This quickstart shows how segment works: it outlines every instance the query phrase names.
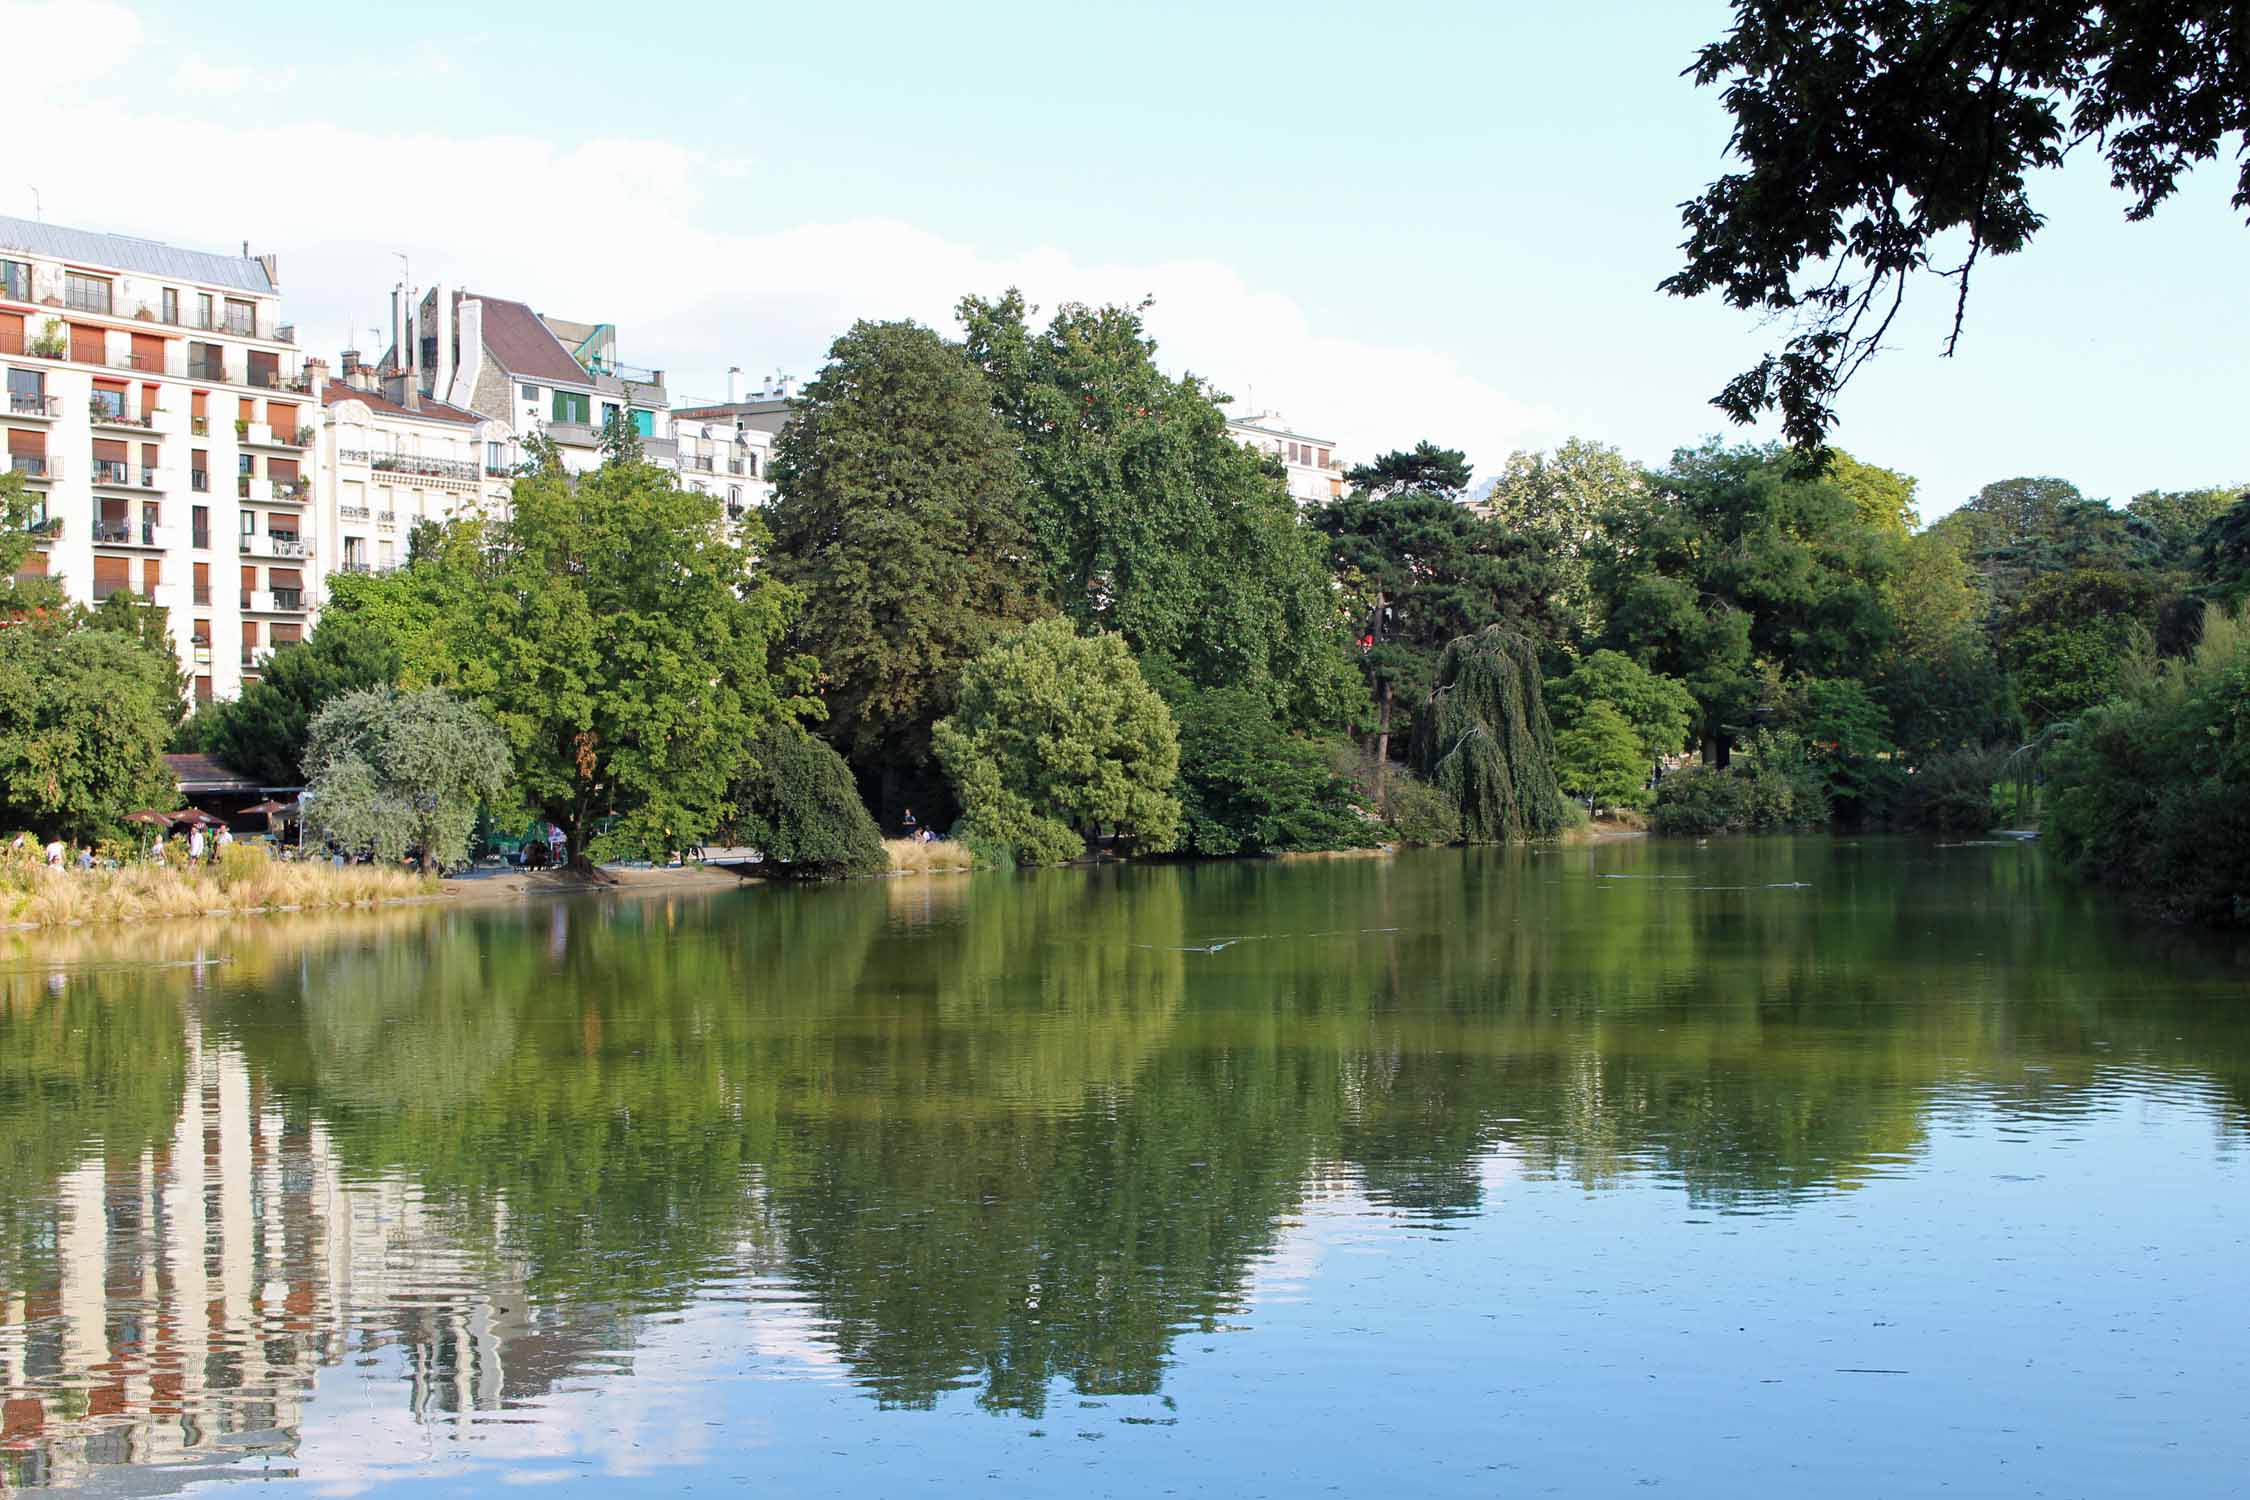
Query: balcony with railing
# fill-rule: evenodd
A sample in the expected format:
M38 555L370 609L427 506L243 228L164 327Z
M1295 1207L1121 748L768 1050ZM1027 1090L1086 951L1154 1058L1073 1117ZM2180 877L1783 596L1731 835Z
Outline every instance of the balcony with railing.
M300 588L292 589L276 588L271 590L272 606L275 610L288 611L298 611L304 608L304 591Z
M240 552L245 555L259 555L288 558L310 558L313 554L312 542L300 533L274 532L265 534L247 533L240 537Z
M10 391L8 398L7 414L14 418L54 419L60 416L60 399L54 396Z
M212 592L209 584L197 584L192 587L192 602L195 606L208 607L211 602Z
M96 392L89 404L89 419L96 426L115 428L127 428L145 432L154 430L154 411L146 411L136 414L113 392Z
M371 517L371 513L368 507L346 505L338 507L338 515L341 520L350 521L367 522Z
M425 478L472 483L478 478L478 465L468 462L420 455L393 453L376 453L371 456L370 465L375 471L395 474L410 478Z
M66 310L102 315L112 315L113 301L110 286L106 283L89 284L72 278L66 278L63 304Z
M153 467L96 459L92 483L97 487L149 490L157 489L157 474Z
M43 483L53 481L62 475L62 467L59 458L51 455L11 453L7 455L9 471L22 475L27 482Z
M295 478L273 479L269 481L271 488L271 499L276 502L293 503L303 503L310 499L310 479L300 476Z
M208 417L191 417L189 425L190 434L196 436L208 436L210 432L210 423Z
M131 541L134 529L130 522L97 520L92 527L92 538L96 544L123 545Z

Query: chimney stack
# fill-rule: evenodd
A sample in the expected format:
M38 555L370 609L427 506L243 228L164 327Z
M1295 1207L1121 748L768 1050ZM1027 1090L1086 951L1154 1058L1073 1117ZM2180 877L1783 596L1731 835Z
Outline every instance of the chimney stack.
M436 356L433 375L432 396L441 401L449 400L454 369L454 319L452 294L447 284L440 282L435 289L435 324Z
M739 404L743 398L743 372L740 366L731 366L727 373L727 404Z

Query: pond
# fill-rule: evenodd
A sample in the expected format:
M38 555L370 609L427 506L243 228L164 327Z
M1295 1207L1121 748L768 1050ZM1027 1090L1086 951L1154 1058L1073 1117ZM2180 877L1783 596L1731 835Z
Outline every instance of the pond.
M2250 948L2140 926L2022 844L1814 839L1418 853L1375 859L1108 868L170 928L0 936L0 1487L150 1495L252 1476L289 1493L445 1492L542 1483L569 1493L1423 1493L2220 1495L2250 1476L2241 1370L2250 1286Z

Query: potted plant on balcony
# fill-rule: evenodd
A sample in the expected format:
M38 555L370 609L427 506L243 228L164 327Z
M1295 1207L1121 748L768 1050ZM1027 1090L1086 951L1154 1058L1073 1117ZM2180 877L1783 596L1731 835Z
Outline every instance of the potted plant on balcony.
M50 317L45 323L38 338L30 343L28 352L35 357L54 359L64 358L68 351L67 336L60 321Z
M246 419L237 419L234 424L235 432L238 441L246 438L249 424Z
M134 315L137 320L148 322L156 321L154 311L145 303L138 306Z

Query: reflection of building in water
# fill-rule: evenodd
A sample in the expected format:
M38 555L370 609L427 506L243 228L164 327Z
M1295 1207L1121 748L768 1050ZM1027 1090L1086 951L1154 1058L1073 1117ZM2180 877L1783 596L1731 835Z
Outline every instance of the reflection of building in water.
M206 1046L189 1020L187 1086L171 1140L133 1160L90 1160L61 1180L51 1209L55 1275L46 1286L0 1292L0 1487L81 1483L102 1465L183 1463L290 1444L321 1367L384 1345L400 1345L416 1416L441 1420L545 1390L590 1347L620 1347L616 1328L559 1327L530 1309L517 1268L459 1250L458 1223L433 1211L412 1187L395 1182L348 1183L324 1129L289 1123L233 1050ZM482 1227L497 1235L496 1211Z

